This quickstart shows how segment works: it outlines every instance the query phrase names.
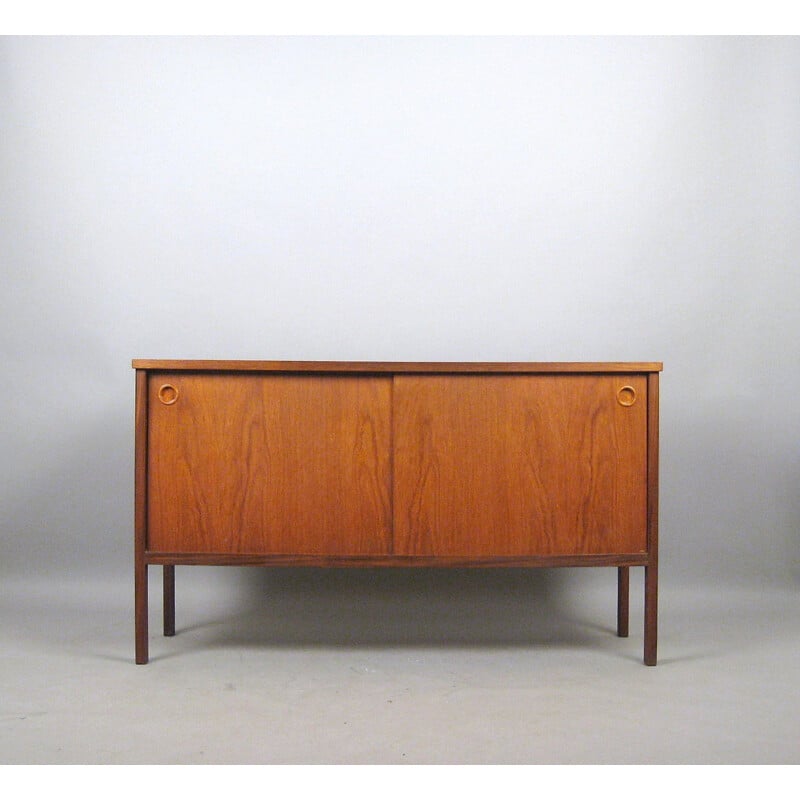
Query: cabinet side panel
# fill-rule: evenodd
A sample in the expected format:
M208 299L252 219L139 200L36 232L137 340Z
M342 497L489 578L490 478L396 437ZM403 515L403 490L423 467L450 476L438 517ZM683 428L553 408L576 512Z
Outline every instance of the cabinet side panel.
M648 376L648 548L651 563L657 564L658 560L659 485L659 373L653 373Z
M138 562L143 556L147 542L147 456L148 434L148 405L147 372L143 370L135 370L135 428L134 435L135 453L134 476L134 529L135 557Z
M150 547L152 551L233 554L361 555L387 554L391 549L390 458L391 378L369 376L250 374L153 373L149 389L151 405L150 456ZM163 385L174 386L178 398L168 406L159 400L158 392Z
M644 375L519 375L485 376L444 376L396 376L395 382L394 429L394 467L395 553L405 555L484 557L490 556L627 554L645 552L647 523L647 386ZM625 407L618 402L618 394L624 385L633 387L636 401ZM629 403L632 392L621 395Z

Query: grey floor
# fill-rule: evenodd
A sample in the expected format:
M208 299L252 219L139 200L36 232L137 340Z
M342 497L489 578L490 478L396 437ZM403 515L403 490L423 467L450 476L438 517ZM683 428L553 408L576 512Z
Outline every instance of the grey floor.
M661 576L659 667L642 666L641 570L632 569L631 637L615 637L615 570L316 570L177 568L177 637L160 636L160 568L151 568L151 664L133 665L132 579L108 584L76 581L62 584L3 580L0 598L0 763L287 763L361 764L568 763L797 763L800 756L800 591L675 587Z

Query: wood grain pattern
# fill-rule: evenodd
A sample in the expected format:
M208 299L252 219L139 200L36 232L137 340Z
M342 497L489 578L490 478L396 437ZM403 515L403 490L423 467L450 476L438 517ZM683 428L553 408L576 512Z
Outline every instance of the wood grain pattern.
M150 374L148 550L166 552L360 555L391 552L390 447L391 381L390 377L245 374L158 373ZM158 389L166 383L176 386L180 396L172 406L158 402Z
M395 376L394 381L394 469L395 553L406 555L451 556L557 556L645 552L647 544L647 378L642 375L625 375L624 384L614 375L554 375L430 376ZM638 399L632 407L622 407L615 398L622 384L634 386Z
M131 366L140 369L170 371L226 371L261 372L394 374L467 373L518 373L523 374L546 373L644 373L662 370L662 362L353 362L331 361L268 361L246 360L180 360L134 359Z

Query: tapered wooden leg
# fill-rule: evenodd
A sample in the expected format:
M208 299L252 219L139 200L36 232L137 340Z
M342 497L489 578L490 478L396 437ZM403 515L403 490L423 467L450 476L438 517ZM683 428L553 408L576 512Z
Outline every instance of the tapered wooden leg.
M617 636L626 638L629 634L629 566L618 567L618 591L617 624Z
M149 656L148 649L148 585L147 564L141 559L136 559L135 569L135 664L147 664Z
M165 564L163 567L163 618L164 636L175 636L175 566Z
M644 664L650 666L655 666L657 662L657 614L658 592L658 568L656 564L645 567L645 591Z

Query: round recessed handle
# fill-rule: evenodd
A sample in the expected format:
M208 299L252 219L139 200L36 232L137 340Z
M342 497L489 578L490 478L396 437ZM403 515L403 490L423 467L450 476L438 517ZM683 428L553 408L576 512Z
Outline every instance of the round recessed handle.
M160 402L166 405L172 405L177 401L179 393L177 388L171 384L163 384L158 390L157 395Z
M637 396L636 391L633 386L625 385L618 390L617 395L617 400L619 404L625 407L630 407L636 402Z

